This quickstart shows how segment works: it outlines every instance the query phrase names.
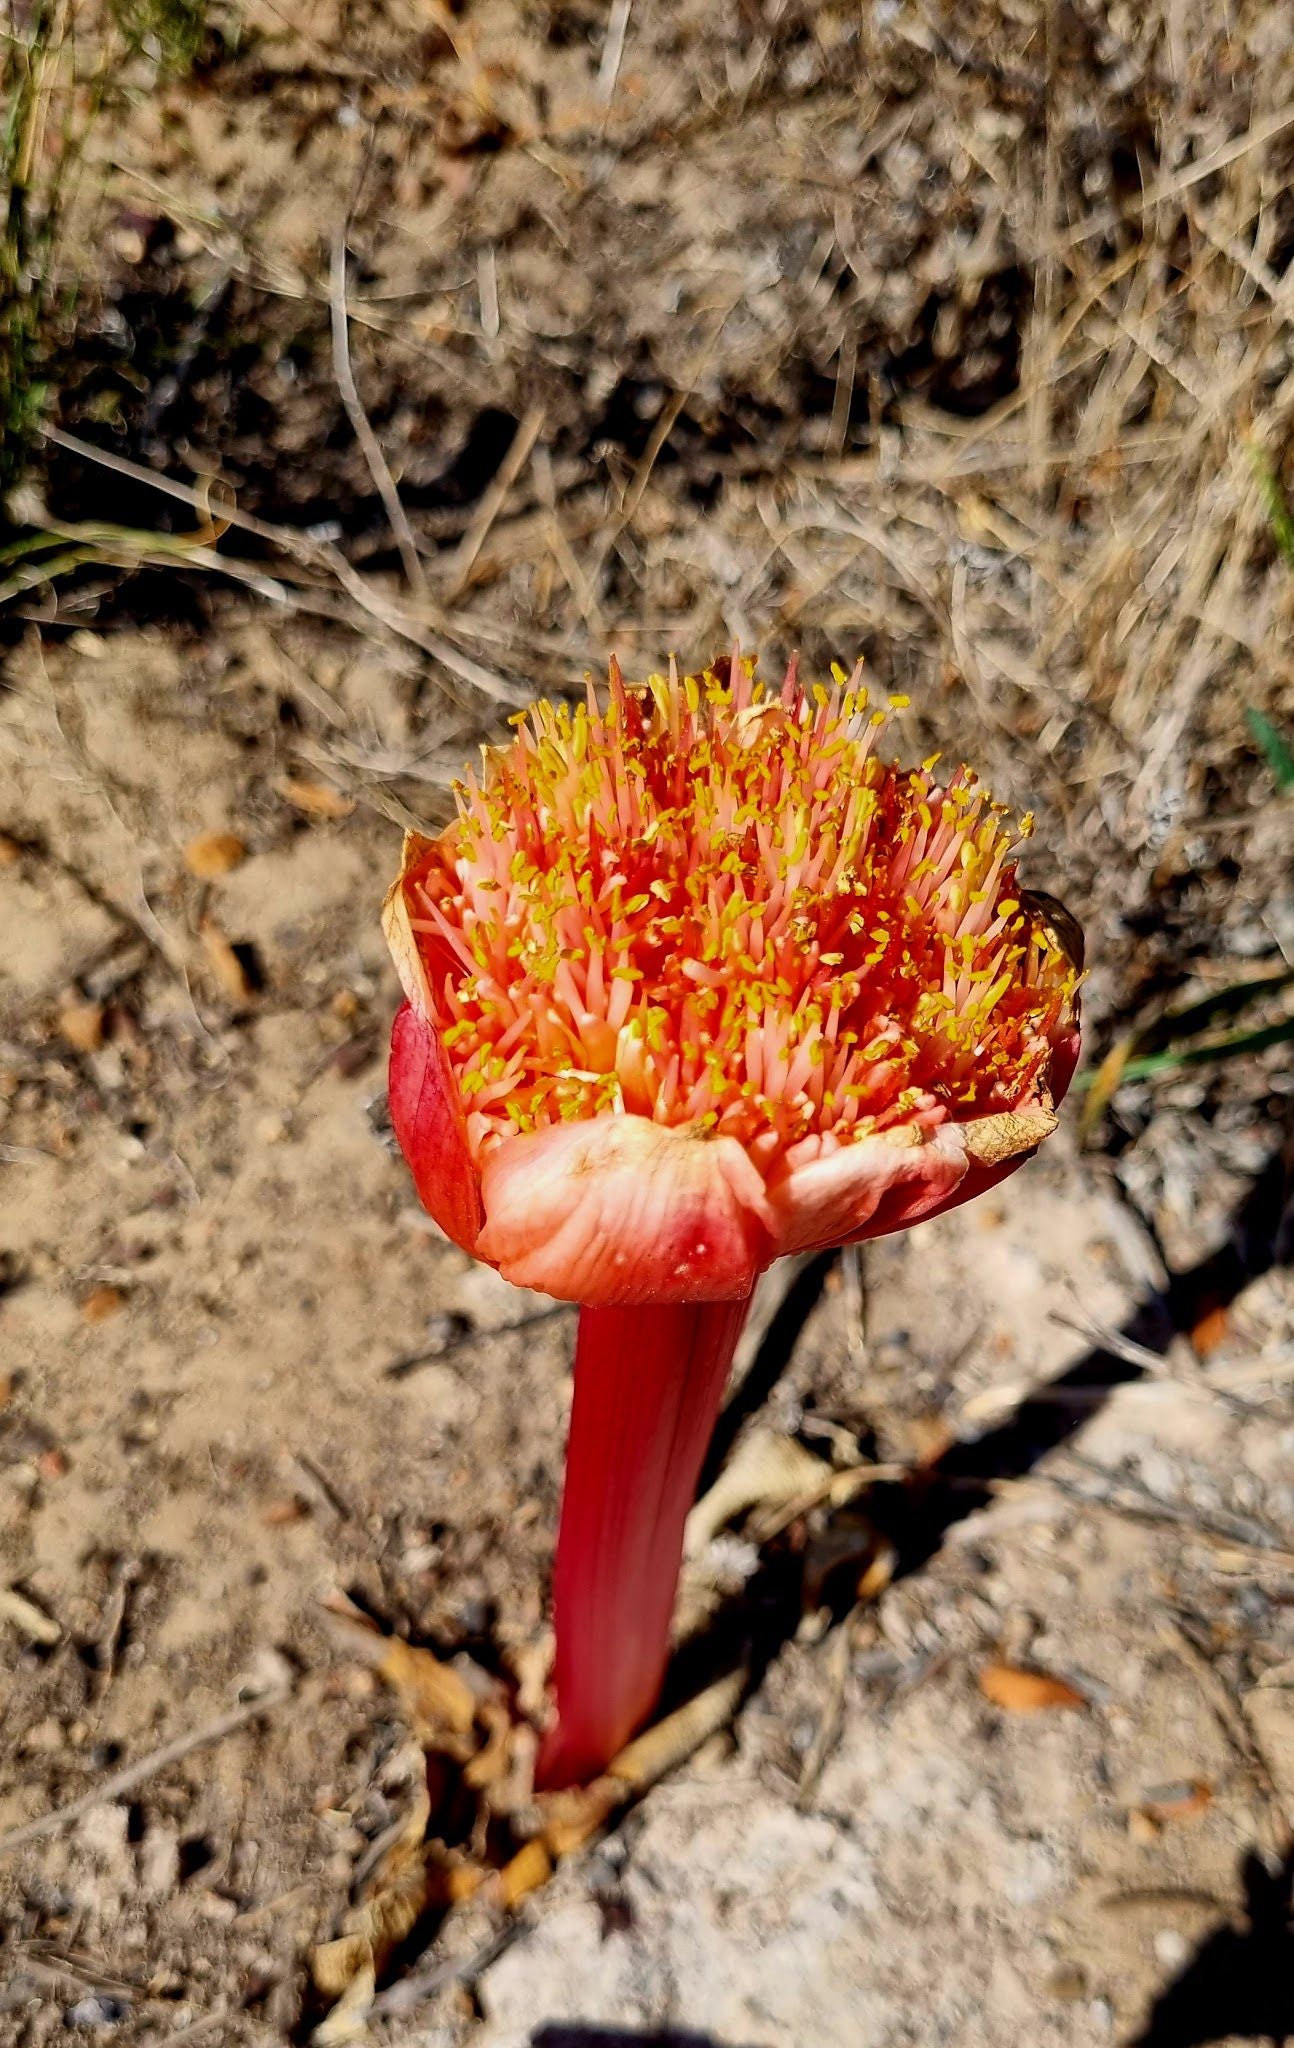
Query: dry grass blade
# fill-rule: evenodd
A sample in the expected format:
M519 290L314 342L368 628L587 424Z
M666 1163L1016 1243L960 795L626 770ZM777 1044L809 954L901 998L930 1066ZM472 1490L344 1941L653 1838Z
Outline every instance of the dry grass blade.
M520 423L495 477L483 495L476 514L451 562L445 599L452 601L466 588L473 568L492 527L509 493L520 476L544 423L543 408L531 408Z
M191 539L124 530L137 551L122 564L127 567L146 562L164 566L179 558L183 566L213 572L242 583L278 606L300 609L330 618L341 617L361 632L371 632L373 625L421 649L453 675L499 705L514 709L528 701L526 694L372 586L335 546L222 506L221 523L272 543L297 569L280 568L278 581L231 556L195 545ZM45 428L44 438L82 459L131 478L208 514L208 493L103 450L60 429ZM89 547L26 577L16 589L0 583L0 602L94 559L118 560L115 554ZM328 585L337 585L356 608L359 617L342 612L327 598Z
M330 271L330 310L334 372L341 400L384 506L411 591L420 599L428 595L425 570L391 470L360 399L351 360L349 344L349 321L346 292L347 254L346 233L343 226L333 241Z
M16 1828L0 1839L0 1857L28 1844L66 1829L94 1806L121 1798L173 1763L240 1730L290 1699L290 1688L282 1687L262 1694L194 1730L177 1737L142 1758L98 1781L87 1793Z

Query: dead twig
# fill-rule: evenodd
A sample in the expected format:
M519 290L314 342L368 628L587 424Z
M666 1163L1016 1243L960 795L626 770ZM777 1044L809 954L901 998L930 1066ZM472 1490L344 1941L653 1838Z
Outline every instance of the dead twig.
M597 77L597 89L599 98L608 105L613 98L624 51L633 0L613 0L604 47Z

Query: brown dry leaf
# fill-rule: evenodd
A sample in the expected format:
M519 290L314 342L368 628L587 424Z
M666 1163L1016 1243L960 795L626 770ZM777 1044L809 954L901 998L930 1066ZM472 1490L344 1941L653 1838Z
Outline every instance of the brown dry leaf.
M97 1324L109 1320L120 1312L125 1302L125 1296L120 1289L110 1284L104 1283L93 1287L82 1300L81 1313L86 1323Z
M244 841L234 833L217 831L199 835L188 842L183 851L184 863L190 874L202 880L214 879L229 873L240 865L246 857L248 849Z
M973 1120L959 1127L967 1151L973 1160L982 1165L993 1166L1032 1151L1057 1128L1058 1119L1050 1109L1039 1108L999 1112Z
M1212 1787L1207 1781L1197 1779L1155 1788L1147 1794L1138 1811L1157 1824L1196 1818L1210 1807L1213 1799Z
M253 986L244 963L234 945L216 923L206 919L201 926L201 940L208 965L215 980L225 994L235 1001L244 1003L253 993Z
M331 786L289 776L277 777L273 786L278 794L295 808L310 816L331 820L341 820L350 816L356 808L355 801Z
M739 1670L718 1681L631 1742L608 1764L608 1775L643 1791L691 1756L700 1745L732 1719L747 1683L745 1670Z
M541 1796L539 1803L544 1814L543 1840L554 1862L572 1853L591 1839L629 1796L625 1781L603 1775L587 1786Z
M1229 1338L1231 1325L1228 1311L1224 1305L1216 1304L1205 1311L1194 1324L1190 1333L1190 1341L1198 1357L1207 1358Z
M369 1945L361 1935L344 1935L331 1941L317 1945L311 1953L310 1964L313 1983L323 1997L340 1998L360 1972L371 1963Z
M408 1717L421 1730L446 1730L459 1736L470 1733L477 1706L472 1692L460 1675L427 1651L410 1645L399 1637L384 1638L375 1669L398 1695Z
M98 1003L68 1003L59 1010L57 1022L60 1036L75 1051L86 1054L98 1051L103 1046L105 1013L103 1005Z
M368 2019L376 1992L376 1972L370 1960L364 1959L347 1984L337 2002L311 2033L312 2048L347 2048L347 2044L369 2041Z
M540 1795L537 1802L544 1819L542 1839L555 1863L585 1844L632 1795L642 1793L690 1757L709 1738L730 1722L739 1704L747 1681L745 1672L740 1669L717 1682L636 1738L612 1760L605 1774L587 1786Z
M1089 1703L1083 1695L1066 1682L1052 1675L1004 1663L985 1664L978 1675L981 1693L994 1704L1009 1712L1028 1713L1049 1710L1077 1710L1086 1708Z
M523 1846L498 1873L494 1889L499 1904L505 1909L511 1909L525 1896L545 1883L552 1874L553 1863L544 1841L538 1837Z
M463 1772L463 1783L474 1790L491 1786L506 1776L511 1766L511 1742L513 1726L508 1710L501 1700L476 1702L477 1716L487 1729L487 1739L475 1755L468 1760Z
M338 2000L311 2038L322 2048L360 2038L379 1974L390 1956L411 1931L431 1900L434 1882L424 1838L430 1815L430 1800L424 1772L419 1771L416 1793L401 1831L374 1870L358 1903L346 1914L339 1938L319 1945L311 1952L310 1967L315 1986L324 1996Z
M757 1431L747 1438L688 1516L685 1535L685 1556L696 1557L726 1524L756 1506L778 1510L803 1499L817 1497L830 1486L833 1475L831 1466L789 1437L769 1431Z
M484 1865L444 1850L442 1845L432 1842L427 1846L428 1868L428 1903L448 1907L464 1902L474 1896L490 1873Z

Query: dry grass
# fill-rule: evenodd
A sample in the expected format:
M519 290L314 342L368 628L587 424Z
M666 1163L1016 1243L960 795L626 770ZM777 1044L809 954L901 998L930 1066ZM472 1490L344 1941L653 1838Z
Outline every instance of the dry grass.
M1294 66L1271 8L1024 9L743 7L536 10L505 0L423 14L401 5L278 7L223 8L203 89L164 84L149 107L147 51L127 102L95 138L99 185L79 211L65 264L107 232L95 324L152 285L183 302L133 353L155 352L151 395L72 360L62 423L187 493L201 530L160 555L275 604L307 666L312 633L376 634L412 650L429 683L402 744L308 719L303 743L349 787L401 819L441 815L440 786L469 742L535 686L562 690L617 646L628 668L741 641L819 663L865 651L881 682L913 693L918 742L964 749L1045 820L1035 878L1062 888L1095 926L1093 1009L1130 1017L1196 975L1210 987L1294 946L1294 917L1274 874L1289 822L1252 733L1294 723L1294 583L1271 526L1293 411ZM94 551L75 509L103 499L104 477L59 442L50 532ZM136 528L103 558L134 567L160 559ZM43 614L86 617L74 583ZM336 506L342 532L318 531L320 505ZM166 505L136 493L140 527ZM26 571L4 594L30 606Z

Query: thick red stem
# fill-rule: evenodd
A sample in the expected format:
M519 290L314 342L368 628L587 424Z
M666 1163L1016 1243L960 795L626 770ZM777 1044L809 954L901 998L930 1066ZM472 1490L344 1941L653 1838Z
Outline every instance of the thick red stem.
M541 1752L535 1782L543 1790L584 1782L597 1775L650 1714L663 1682L686 1521L749 1300L580 1311L575 1370L575 1390L554 1576L557 1721Z

